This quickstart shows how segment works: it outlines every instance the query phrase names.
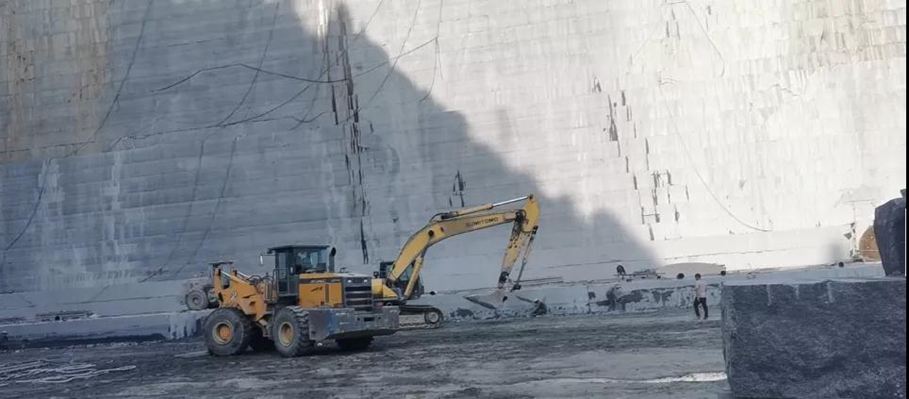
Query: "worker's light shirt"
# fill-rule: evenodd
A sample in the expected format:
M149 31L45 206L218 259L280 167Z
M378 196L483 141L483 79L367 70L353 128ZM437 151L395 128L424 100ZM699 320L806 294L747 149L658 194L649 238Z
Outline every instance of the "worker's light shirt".
M705 298L707 297L706 292L707 286L702 280L698 280L695 284L696 297L699 298Z

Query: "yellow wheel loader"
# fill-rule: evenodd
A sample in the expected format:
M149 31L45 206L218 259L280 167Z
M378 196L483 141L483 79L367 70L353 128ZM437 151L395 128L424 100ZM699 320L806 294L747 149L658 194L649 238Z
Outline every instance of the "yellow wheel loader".
M212 292L220 306L205 318L203 332L208 350L212 355L226 356L239 354L250 348L254 350L268 350L273 348L283 356L292 357L307 354L319 341L334 340L341 349L354 350L367 348L375 336L394 334L399 325L399 308L372 299L372 277L334 271L335 249L327 246L282 246L268 249L268 255L274 255L275 264L274 273L263 277L243 274L233 268L231 262L212 263Z

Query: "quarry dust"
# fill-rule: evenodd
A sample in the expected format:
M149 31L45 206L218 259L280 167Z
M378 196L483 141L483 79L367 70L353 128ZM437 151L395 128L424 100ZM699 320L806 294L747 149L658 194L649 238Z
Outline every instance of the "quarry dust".
M678 309L645 314L559 317L555 316L475 322L450 323L439 329L413 329L378 339L368 351L349 353L339 351L330 341L318 349L314 355L289 360L274 353L247 353L237 357L215 358L204 353L204 343L199 338L180 341L85 345L57 348L34 348L0 352L0 397L122 398L145 397L194 398L248 397L253 398L535 398L587 398L591 397L634 398L714 398L729 388L725 380L719 320L697 321L689 312ZM41 376L44 380L14 376L1 370L25 369L29 362L43 361L43 370L56 370L60 376L48 376L38 367L30 374ZM75 373L88 367L89 374Z

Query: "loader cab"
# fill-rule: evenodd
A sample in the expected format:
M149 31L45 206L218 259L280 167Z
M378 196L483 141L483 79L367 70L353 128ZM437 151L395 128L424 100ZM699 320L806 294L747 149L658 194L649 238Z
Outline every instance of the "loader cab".
M274 273L278 297L290 297L297 298L301 274L328 273L334 273L336 249L330 246L319 246L290 245L267 249L269 255L274 255L275 263L275 269Z

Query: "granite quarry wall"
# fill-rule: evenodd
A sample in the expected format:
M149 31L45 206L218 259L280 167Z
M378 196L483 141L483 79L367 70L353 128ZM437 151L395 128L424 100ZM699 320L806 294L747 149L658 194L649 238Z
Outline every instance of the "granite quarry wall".
M857 236L871 224L874 207L894 196L905 183L906 74L905 1L528 1L517 7L509 2L453 0L367 1L163 0L159 1L15 0L0 2L0 292L96 289L84 299L108 297L107 286L184 279L207 271L206 262L230 257L254 272L258 253L269 245L306 242L334 244L350 271L368 272L395 255L402 242L438 210L537 193L544 213L527 277L559 276L567 281L606 278L620 262L629 270L683 261L724 263L729 269L826 263L849 257ZM453 239L430 251L425 272L428 287L439 290L492 286L508 230L504 228Z

